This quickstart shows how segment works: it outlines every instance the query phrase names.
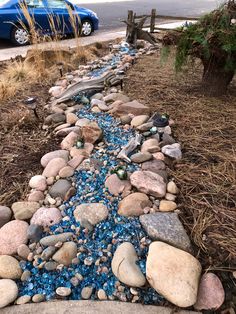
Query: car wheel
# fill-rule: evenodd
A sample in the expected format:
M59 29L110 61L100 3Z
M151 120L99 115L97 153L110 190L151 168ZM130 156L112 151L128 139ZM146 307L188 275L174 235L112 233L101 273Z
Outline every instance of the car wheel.
M29 32L21 26L15 26L12 30L11 35L11 39L12 43L18 46L23 46L28 44L29 42Z
M90 36L92 34L93 30L93 26L92 22L88 20L84 20L82 23L81 30L81 35L84 36Z

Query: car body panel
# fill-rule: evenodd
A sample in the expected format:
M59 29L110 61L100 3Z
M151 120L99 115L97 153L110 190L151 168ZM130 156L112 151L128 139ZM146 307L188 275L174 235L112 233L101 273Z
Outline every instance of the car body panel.
M34 18L36 22L37 28L39 30L44 34L53 35L50 25L48 16L50 15L53 20L57 30L64 34L73 34L73 29L70 22L70 17L68 11L64 6L61 8L56 7L56 8L51 5L50 0L40 0L44 3L44 8L28 7L30 13ZM27 24L26 20L20 8L18 0L9 0L7 1L1 0L0 7L0 38L11 39L11 34L12 28L19 23L19 18L26 26ZM65 0L63 2L68 5L74 7L73 14L79 17L82 22L87 19L91 21L93 25L93 30L97 30L98 28L99 21L96 15L93 11L80 7L76 5L72 5L69 1Z

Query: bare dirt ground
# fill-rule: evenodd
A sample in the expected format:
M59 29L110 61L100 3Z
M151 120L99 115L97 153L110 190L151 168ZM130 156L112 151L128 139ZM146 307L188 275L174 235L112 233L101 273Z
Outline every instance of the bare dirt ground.
M236 282L231 272L236 269L236 155L235 151L236 143L236 79L232 85L227 96L219 98L211 98L203 95L201 89L201 65L195 65L177 76L173 69L173 60L162 63L159 54L155 55L142 57L138 62L129 72L126 80L125 91L130 97L150 106L153 112L167 113L175 120L174 137L182 144L183 158L175 167L174 171L170 170L170 175L174 177L181 191L178 201L180 216L195 246L195 254L201 261L205 270L217 270L223 280L227 295L227 300L232 300L236 305Z

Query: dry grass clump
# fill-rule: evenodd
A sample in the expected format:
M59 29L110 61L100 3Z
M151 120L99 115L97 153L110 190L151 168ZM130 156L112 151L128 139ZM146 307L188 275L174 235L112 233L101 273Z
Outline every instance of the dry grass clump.
M236 261L236 153L236 103L235 80L227 96L219 98L210 98L203 95L199 82L201 81L201 68L199 64L176 77L171 60L162 66L159 55L143 57L130 71L125 86L125 91L132 97L150 106L153 111L168 112L175 121L174 136L182 144L183 158L176 166L174 170L169 169L170 176L174 177L181 191L177 201L179 205L180 216L196 248L196 254L200 259L204 267L216 269L228 267L232 270L235 269Z

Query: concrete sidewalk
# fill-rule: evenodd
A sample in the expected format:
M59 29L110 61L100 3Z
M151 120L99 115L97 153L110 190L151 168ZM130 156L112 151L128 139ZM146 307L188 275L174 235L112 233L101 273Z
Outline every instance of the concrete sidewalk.
M57 301L53 302L34 303L22 305L11 306L0 310L0 314L33 314L37 313L42 314L102 314L106 313L113 314L196 314L201 312L196 312L180 310L176 310L166 307L145 305L128 303L128 302L102 301Z
M85 46L100 41L98 42L103 42L125 37L125 30L120 29L122 30L117 30L105 32L98 32L89 37L85 37L79 38L80 45ZM28 50L33 48L35 46L33 45L27 45L29 46L17 47L2 49L0 51L0 61L5 61L20 55L24 57L26 56ZM39 48L47 49L51 49L60 48L58 49L67 48L75 48L76 46L76 39L67 39L69 40L64 40L57 42L53 42L43 43L36 46Z

